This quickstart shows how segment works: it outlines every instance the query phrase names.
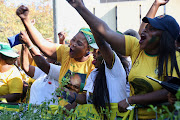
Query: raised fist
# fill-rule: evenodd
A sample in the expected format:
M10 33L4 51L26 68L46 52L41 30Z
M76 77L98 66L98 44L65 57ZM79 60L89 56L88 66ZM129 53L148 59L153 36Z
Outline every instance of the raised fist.
M28 18L29 11L28 7L27 7L23 5L22 5L16 10L16 14L22 19L24 19Z
M66 0L71 6L75 8L80 6L84 6L83 0Z
M25 31L21 31L19 35L19 39L21 43L23 43L27 44L28 41L30 41L30 39L26 32Z
M168 0L155 0L155 2L161 6L162 5L164 5L168 3L170 1Z
M59 41L60 44L65 44L65 39L67 35L67 33L63 31L62 31L58 33Z

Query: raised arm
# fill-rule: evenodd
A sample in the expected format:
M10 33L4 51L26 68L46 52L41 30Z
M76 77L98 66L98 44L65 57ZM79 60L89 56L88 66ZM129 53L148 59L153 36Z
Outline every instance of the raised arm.
M118 33L117 33L109 28L109 26L103 21L91 13L84 5L82 0L68 0L69 4L77 10L77 11L83 18L91 28L92 29L98 34L103 37L103 39L107 41L112 47L114 50L122 54L123 55L125 55L125 39L124 35L122 35Z
M49 42L45 40L39 32L33 25L31 22L31 20L29 18L29 9L26 7L22 5L23 6L21 6L17 9L16 13L20 18L23 23L30 38L35 45L37 45L38 48L47 56L53 59L57 60L56 49L56 48L58 44L52 43Z
M29 54L28 56L29 53L28 48L24 45L26 44L22 44L21 55L20 59L21 61L22 66L21 64L21 66L23 70L24 70L26 74L32 78L34 76L35 68L35 67L30 65L29 62L29 58L28 60Z
M113 55L114 55L112 50L109 44L105 41L104 40L104 39L93 30L92 31L93 35L95 39L97 45L98 45L100 53L102 54L102 56L106 63L108 67L108 68L112 68L113 62L113 57L114 59Z
M166 5L164 4L168 3L169 0L155 0L151 7L146 15L146 17L153 18L154 18L156 14L158 9L161 5ZM140 36L143 29L144 29L147 24L147 23L142 22L140 26L139 30L138 34L139 33Z
M24 48L26 49L24 50L28 51L27 46L29 49L29 50L36 64L41 70L47 74L48 74L50 69L50 65L46 60L41 54L34 46L27 34L25 32L21 32L20 34L21 40L25 43L27 47ZM33 66L30 65L31 69Z

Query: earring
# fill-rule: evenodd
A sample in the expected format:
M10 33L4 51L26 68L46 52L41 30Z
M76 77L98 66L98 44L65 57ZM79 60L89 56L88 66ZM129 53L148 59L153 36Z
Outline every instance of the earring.
M87 52L86 55L87 56L91 53L89 52Z

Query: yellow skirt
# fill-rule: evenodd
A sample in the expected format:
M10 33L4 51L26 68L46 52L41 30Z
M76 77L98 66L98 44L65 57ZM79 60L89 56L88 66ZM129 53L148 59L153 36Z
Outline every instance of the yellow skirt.
M82 104L84 105L79 105L75 110L74 115L72 119L74 120L75 118L79 118L79 117L83 119L90 118L90 119L99 120L101 119L100 115L98 114L93 104ZM110 120L114 120L116 117L123 120L133 120L134 110L130 111L129 109L127 112L121 113L118 111L118 103L111 103L110 106L111 104L111 109L110 113L106 113L109 114L109 118Z

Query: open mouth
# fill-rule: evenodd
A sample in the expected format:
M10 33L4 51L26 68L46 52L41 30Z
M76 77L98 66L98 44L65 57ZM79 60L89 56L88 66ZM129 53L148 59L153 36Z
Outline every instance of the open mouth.
M92 64L94 64L95 66L96 62L96 60L95 58L92 62Z
M145 41L146 37L145 34L141 34L141 38L139 42L141 44Z
M69 53L72 54L74 53L74 51L71 47Z

